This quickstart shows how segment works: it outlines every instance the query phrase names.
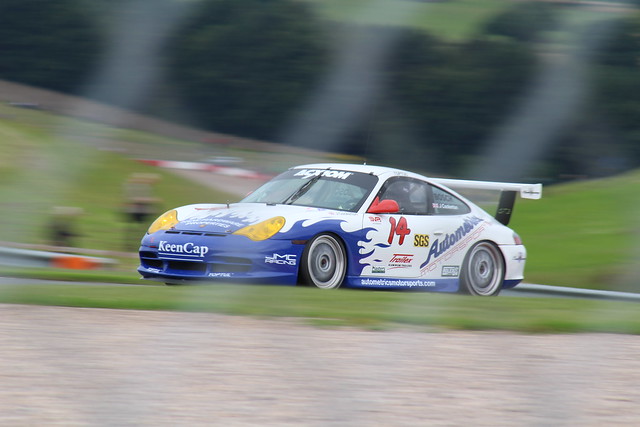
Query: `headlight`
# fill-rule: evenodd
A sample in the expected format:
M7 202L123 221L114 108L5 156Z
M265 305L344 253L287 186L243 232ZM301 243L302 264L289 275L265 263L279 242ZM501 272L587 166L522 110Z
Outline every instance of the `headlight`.
M280 216L274 217L259 223L242 228L233 233L233 234L245 236L254 241L260 241L268 239L278 232L285 225L285 218Z
M148 234L152 234L160 230L166 230L171 228L175 226L179 222L177 218L177 210L171 210L166 212L156 219L151 225L148 230Z

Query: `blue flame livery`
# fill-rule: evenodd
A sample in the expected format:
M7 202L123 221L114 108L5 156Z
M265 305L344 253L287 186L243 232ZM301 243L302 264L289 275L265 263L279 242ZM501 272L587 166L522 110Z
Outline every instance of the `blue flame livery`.
M516 286L523 278L526 251L519 236L507 226L518 194L523 198L540 199L542 188L541 184L524 184L432 178L401 170L377 166L338 164L315 164L294 167L269 181L236 204L194 204L170 210L155 220L141 241L139 272L143 278L174 284L201 283L267 283L283 285L308 285L326 289L344 287L398 290L411 289L446 292L460 292L483 296L497 295L502 289ZM493 190L501 193L496 215L492 216L458 193L455 188Z

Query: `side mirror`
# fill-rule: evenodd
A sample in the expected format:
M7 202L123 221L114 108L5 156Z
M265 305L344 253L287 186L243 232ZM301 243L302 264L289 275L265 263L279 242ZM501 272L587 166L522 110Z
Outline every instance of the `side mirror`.
M380 201L376 199L372 204L366 213L396 213L400 211L399 205L396 201L391 199L387 199Z

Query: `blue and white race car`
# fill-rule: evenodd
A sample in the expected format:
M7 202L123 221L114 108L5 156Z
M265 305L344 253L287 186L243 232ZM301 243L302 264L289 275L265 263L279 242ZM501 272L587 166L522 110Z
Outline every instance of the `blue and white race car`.
M174 284L205 282L244 282L289 285L309 285L325 289L339 288L418 289L443 292L459 292L484 296L497 295L501 289L514 287L523 279L526 251L519 236L507 226L517 193L525 198L540 199L542 190L541 184L522 184L430 178L406 171L379 166L336 164L311 164L292 168L269 181L238 203L228 204L194 204L170 210L153 222L141 243L139 272L143 278ZM450 188L475 188L502 192L497 213L494 217Z

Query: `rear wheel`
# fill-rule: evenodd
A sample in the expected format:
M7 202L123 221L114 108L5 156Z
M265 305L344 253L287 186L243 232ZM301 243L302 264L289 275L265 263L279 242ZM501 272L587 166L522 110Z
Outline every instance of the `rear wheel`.
M309 242L303 253L301 268L301 277L304 283L315 286L322 289L334 289L340 287L345 277L347 264L345 251L341 242L334 236L330 234L322 234L317 236Z
M489 242L479 242L467 253L463 265L460 283L461 283L461 291L472 295L485 296L495 296L500 292L504 277L505 271L503 259L499 249L493 244Z

